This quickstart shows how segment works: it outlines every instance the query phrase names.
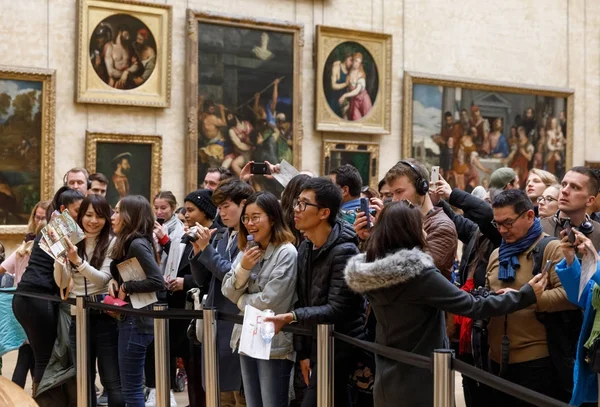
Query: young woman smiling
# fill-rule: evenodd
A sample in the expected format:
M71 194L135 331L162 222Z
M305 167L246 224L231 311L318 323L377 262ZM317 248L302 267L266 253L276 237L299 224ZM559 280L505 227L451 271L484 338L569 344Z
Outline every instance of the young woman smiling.
M297 252L294 246L295 238L285 223L282 210L275 196L265 192L258 192L249 196L242 212L238 243L240 252L233 263L232 267L223 280L222 293L243 312L247 304L262 310L271 309L275 314L286 313L291 311L296 300L296 287L297 275L296 264ZM295 357L292 334L281 332L273 337L270 356L270 360L259 360L240 354L241 369L247 407L270 406L287 406L289 381ZM242 328L237 324L233 331L231 341L232 347L237 348ZM248 241L247 234L252 236L256 246L245 249Z
M55 261L54 277L57 284L61 290L70 290L68 297L72 298L83 295L89 296L90 300L101 301L108 292L108 283L111 279L110 264L112 260L109 255L110 247L114 240L111 235L110 206L104 197L97 195L89 195L82 201L76 223L85 231L85 239L75 246L68 240L67 262ZM116 320L108 315L95 310L91 310L89 320L89 337L88 356L89 388L92 389L95 381L95 368L97 359L99 375L107 393L109 405L114 406L123 406L119 370L114 361L118 359L118 337ZM76 360L76 321L73 315L69 334L69 338L74 360ZM97 401L95 395L92 395L91 405L95 407Z
M153 243L154 214L148 201L143 196L133 195L125 197L119 201L111 218L113 230L117 237L109 255L114 259L109 266L113 278L109 283L109 295L129 302L129 293L145 293L156 292L164 288L164 282ZM121 380L122 393L125 404L129 407L145 407L143 388L143 380L146 349L153 339L153 319L145 317L128 316L118 323L118 362ZM137 259L146 276L144 280L123 282L117 267L120 263L133 258Z

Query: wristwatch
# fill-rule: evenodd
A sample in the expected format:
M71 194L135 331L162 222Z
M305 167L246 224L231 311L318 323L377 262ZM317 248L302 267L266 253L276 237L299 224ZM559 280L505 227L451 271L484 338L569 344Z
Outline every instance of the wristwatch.
M289 323L292 324L296 323L298 322L296 313L294 312L296 311L291 311L292 317L293 315L293 320Z

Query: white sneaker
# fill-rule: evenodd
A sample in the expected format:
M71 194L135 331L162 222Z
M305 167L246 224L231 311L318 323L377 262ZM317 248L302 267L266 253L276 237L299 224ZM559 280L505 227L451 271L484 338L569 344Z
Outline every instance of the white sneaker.
M170 393L170 406L172 407L176 407L178 406L176 401L175 398L173 390L171 390Z
M156 407L156 389L154 388L150 388L149 391L148 398L147 398L145 403L145 407Z

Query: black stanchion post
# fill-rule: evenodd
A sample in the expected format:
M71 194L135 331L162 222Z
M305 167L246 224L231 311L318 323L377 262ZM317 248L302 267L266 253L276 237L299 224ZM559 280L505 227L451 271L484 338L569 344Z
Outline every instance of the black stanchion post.
M76 301L76 353L77 359L76 363L77 375L77 405L80 407L88 407L89 403L88 374L88 358L87 354L88 342L88 337L87 333L88 325L88 313L84 306L85 302L85 297L81 296L77 296Z
M334 403L333 396L334 370L333 368L334 342L333 333L334 325L319 324L317 328L317 407L333 407Z
M170 386L169 363L169 349L168 326L168 319L154 319L154 341L155 363L156 398L156 407L170 407ZM169 307L165 304L158 304L153 306L153 311L166 311Z
M447 349L436 349L433 354L434 397L434 407L454 407L454 373L452 363L454 356L454 351Z
M206 378L205 381L206 405L213 407L220 407L220 392L218 372L218 357L217 334L216 309L212 308L203 308L203 333L204 361Z

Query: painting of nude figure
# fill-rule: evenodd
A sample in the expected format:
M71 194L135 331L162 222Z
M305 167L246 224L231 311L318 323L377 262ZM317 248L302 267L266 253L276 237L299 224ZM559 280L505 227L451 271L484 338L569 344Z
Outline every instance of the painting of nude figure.
M299 166L299 150L298 139L300 119L299 114L299 27L294 25L262 24L239 24L224 17L222 21L214 16L207 19L199 15L197 19L197 40L191 49L197 50L197 66L194 70L197 80L194 91L195 134L197 143L193 148L197 154L193 158L197 164L196 180L190 189L201 186L208 168L223 167L228 169L238 177L249 161L279 163L284 160L295 166ZM254 175L252 182L255 190L268 190L277 194L283 189L273 178Z

